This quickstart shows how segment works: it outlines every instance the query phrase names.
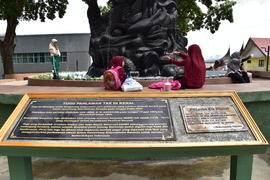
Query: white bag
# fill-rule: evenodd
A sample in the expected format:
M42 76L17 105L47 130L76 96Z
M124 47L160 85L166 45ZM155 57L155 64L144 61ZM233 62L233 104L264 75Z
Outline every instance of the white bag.
M143 86L138 82L135 80L131 78L127 78L124 82L121 87L124 92L140 91L144 90L143 89Z

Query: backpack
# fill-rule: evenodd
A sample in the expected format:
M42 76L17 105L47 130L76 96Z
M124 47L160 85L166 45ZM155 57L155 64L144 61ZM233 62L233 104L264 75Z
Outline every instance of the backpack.
M108 90L119 90L121 87L121 81L119 77L119 73L118 70L122 68L121 66L117 66L117 67L109 69L110 70L106 70L103 74L104 84L105 89Z

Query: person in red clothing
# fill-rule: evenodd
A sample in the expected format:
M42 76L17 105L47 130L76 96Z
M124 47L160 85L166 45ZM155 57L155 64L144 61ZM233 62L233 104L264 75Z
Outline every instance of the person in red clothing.
M121 82L122 85L125 80L126 80L127 74L126 76L126 72L124 68L125 64L124 57L122 56L115 56L111 59L110 64L111 68L115 68L119 66L122 67L118 70L119 74L119 78Z
M205 81L206 72L206 68L203 56L200 48L198 45L194 44L195 45L191 45L188 49L188 54L183 53L179 52L174 52L173 55L176 55L182 57L183 59L182 61L178 61L168 56L163 57L166 59L170 62L178 66L184 66L184 76L180 81L182 85L183 86L187 88L200 88L204 85Z

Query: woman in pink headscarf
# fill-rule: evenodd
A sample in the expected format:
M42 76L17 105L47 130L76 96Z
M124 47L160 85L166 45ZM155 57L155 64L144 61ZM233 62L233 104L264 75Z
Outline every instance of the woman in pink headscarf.
M119 76L119 78L121 82L121 84L125 81L127 76L124 68L125 63L124 61L124 57L122 56L114 56L111 60L110 62L111 68L122 67L118 70Z
M181 57L184 59L181 61L175 60L168 56L164 57L170 62L178 66L184 66L184 76L180 81L182 85L188 88L200 88L204 85L205 81L206 72L206 68L203 56L200 48L198 45L194 44L195 45L191 45L188 49L188 54L187 54L180 52L174 52L173 54Z

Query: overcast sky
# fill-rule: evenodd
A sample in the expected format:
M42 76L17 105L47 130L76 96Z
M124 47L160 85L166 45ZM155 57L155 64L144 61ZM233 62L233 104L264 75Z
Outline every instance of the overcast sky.
M229 47L231 47L231 52L240 50L243 43L246 43L249 37L270 37L270 16L269 14L270 0L238 0L237 4L234 8L234 23L222 22L219 30L214 34L212 34L206 30L202 30L188 33L189 44L198 44L201 46L205 59L208 59L212 57L224 55ZM17 35L30 34L72 33L90 33L86 12L87 10L87 5L79 0L69 0L70 3L68 7L66 15L63 19L57 19L53 21L47 20L44 24L38 21L26 22L20 22L17 28ZM0 34L5 34L6 22L0 20ZM108 0L99 0L100 5L105 5Z

